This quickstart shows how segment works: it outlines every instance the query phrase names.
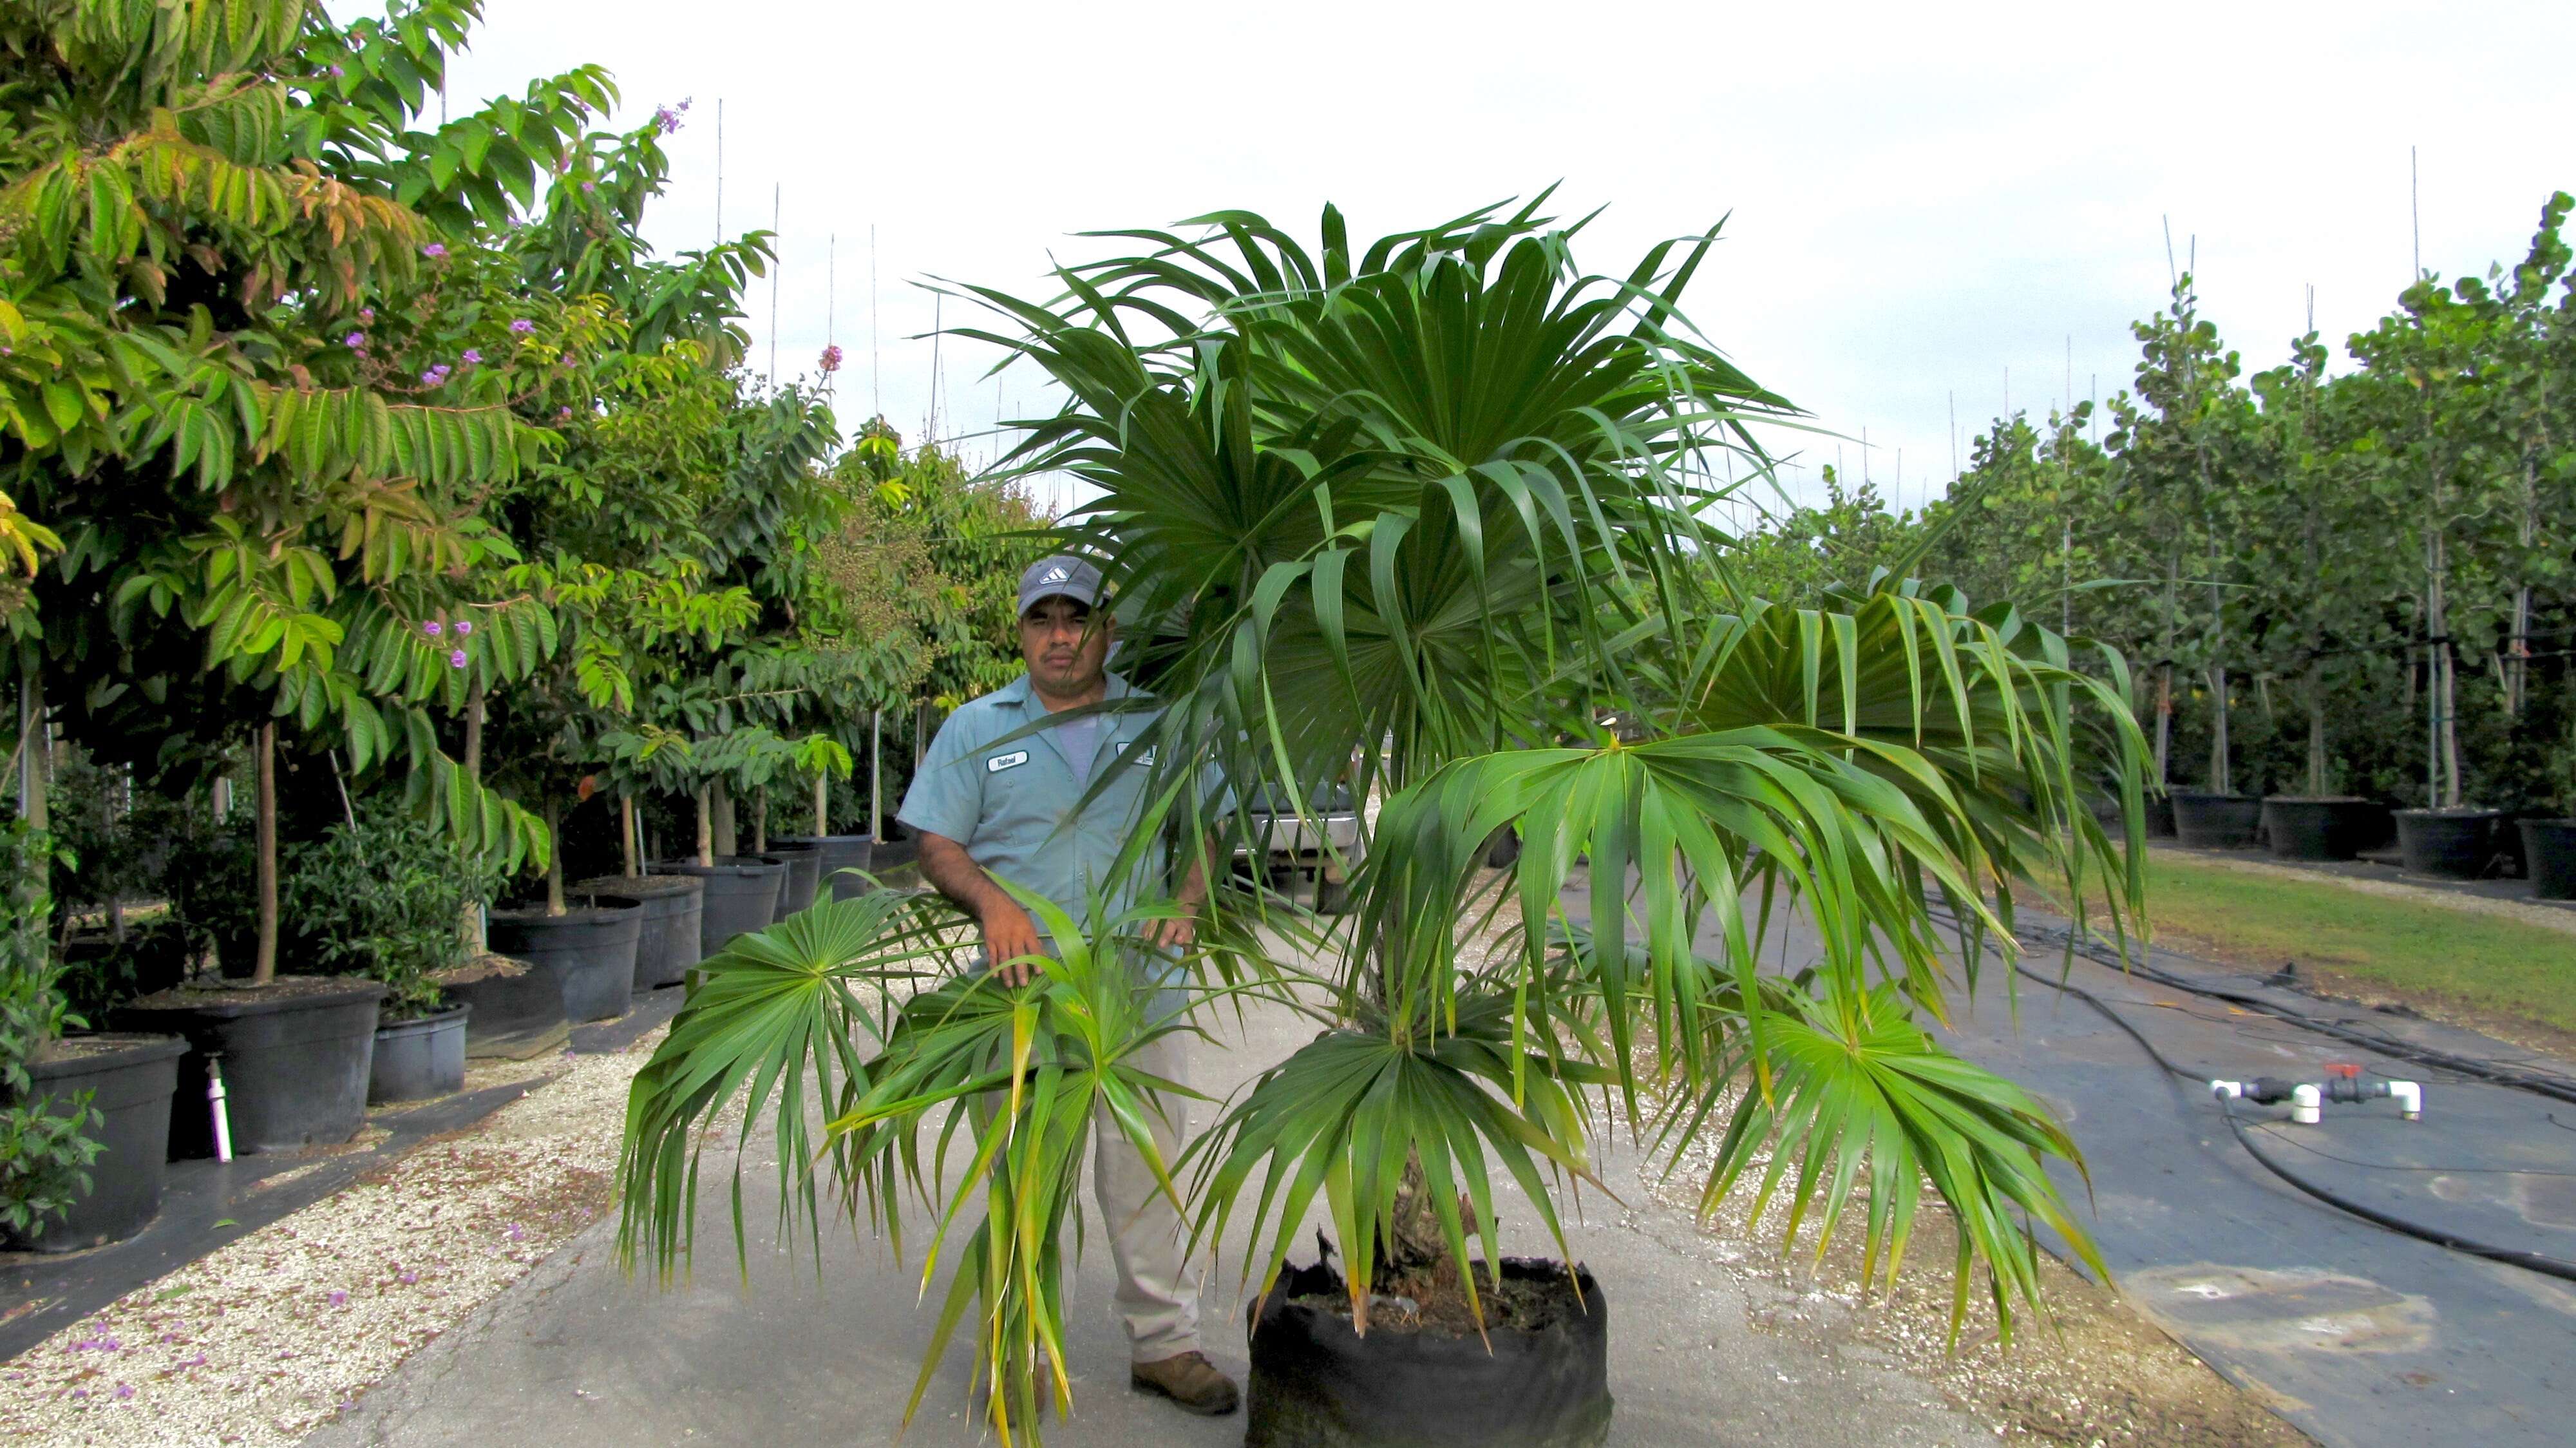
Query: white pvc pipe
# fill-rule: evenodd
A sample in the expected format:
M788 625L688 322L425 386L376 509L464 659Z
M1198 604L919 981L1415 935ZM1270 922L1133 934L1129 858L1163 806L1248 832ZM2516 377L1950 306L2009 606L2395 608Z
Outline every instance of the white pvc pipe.
M207 1062L207 1095L210 1105L216 1157L219 1163L227 1163L233 1159L233 1154L226 1102L227 1094L220 1072L219 1060L210 1057Z
M2412 1081L2392 1080L2387 1083L2388 1095L2398 1103L2403 1120L2419 1120L2423 1107L2423 1093L2420 1084Z

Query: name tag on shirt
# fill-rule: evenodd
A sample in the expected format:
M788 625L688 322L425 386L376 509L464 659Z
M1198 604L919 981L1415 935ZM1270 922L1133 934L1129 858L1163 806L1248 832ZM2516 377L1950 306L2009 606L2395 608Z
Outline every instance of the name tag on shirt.
M986 765L988 773L997 773L1026 763L1030 757L1029 751L1021 750L988 758Z

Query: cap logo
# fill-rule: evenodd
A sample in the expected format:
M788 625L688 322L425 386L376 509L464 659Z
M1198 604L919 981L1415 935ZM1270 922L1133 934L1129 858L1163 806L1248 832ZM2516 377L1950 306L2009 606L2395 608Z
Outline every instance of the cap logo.
M1041 581L1048 583L1060 583L1068 581L1069 576L1063 568L1056 567L1050 569Z

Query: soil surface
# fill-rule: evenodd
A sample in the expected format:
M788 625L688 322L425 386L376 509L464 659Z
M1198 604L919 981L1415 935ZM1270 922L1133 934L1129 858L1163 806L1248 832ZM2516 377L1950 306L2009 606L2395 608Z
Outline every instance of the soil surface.
M201 1006L311 997L338 994L377 984L364 978L352 976L279 976L263 986L245 982L216 985L184 984L134 1000L130 1005L138 1010L183 1009Z
M430 982L441 987L474 983L493 978L513 978L524 976L532 967L527 963L510 957L494 954L485 954L456 967L430 976Z
M1371 1330L1384 1327L1450 1337L1479 1336L1480 1328L1465 1294L1458 1290L1454 1274L1421 1273L1378 1282L1369 1307ZM1472 1264L1485 1327L1535 1332L1580 1314L1581 1308L1567 1278L1560 1274L1553 1279L1513 1274L1497 1285L1483 1261ZM1290 1300L1348 1321L1351 1302L1345 1293L1303 1295Z

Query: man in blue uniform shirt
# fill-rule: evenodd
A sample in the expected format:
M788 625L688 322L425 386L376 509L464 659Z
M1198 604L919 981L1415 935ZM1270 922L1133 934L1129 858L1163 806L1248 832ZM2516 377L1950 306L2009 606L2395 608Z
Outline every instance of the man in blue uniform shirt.
M1028 671L1022 679L967 703L942 724L896 817L920 839L920 868L932 885L980 921L984 954L1007 985L1022 985L1035 971L1018 957L1052 954L1044 930L995 880L996 875L1051 901L1077 921L1085 917L1091 892L1103 892L1111 919L1131 905L1138 883L1162 878L1163 859L1153 853L1136 874L1113 878L1113 866L1142 815L1144 770L1132 766L1081 808L1095 769L1105 769L1154 722L1151 710L1092 714L1012 739L1008 736L1049 715L1135 695L1104 663L1115 637L1100 573L1084 560L1062 555L1042 560L1025 572L1018 591L1019 643ZM1095 1193L1110 1232L1119 1281L1114 1306L1131 1342L1131 1383L1197 1413L1217 1416L1235 1410L1238 1389L1199 1351L1197 1285L1186 1263L1183 1224L1138 1150L1104 1110L1095 1123ZM1185 1084L1186 1034L1172 1031L1138 1051L1133 1064L1156 1077ZM1154 1145L1167 1164L1176 1157L1185 1129L1184 1102L1159 1096ZM1176 950L1195 938L1187 916L1154 922L1149 939ZM1191 909L1205 896L1204 869L1193 867L1179 897Z

